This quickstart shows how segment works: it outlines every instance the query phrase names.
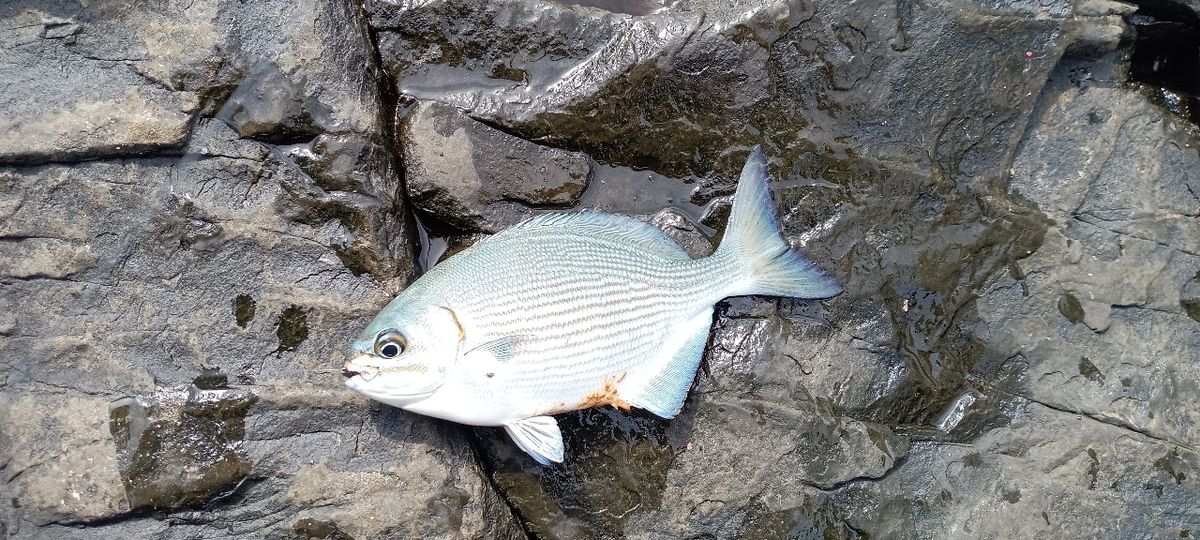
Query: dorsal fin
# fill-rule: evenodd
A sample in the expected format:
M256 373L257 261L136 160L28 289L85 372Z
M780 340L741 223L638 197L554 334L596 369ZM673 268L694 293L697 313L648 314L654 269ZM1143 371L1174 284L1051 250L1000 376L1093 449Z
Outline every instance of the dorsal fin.
M575 213L548 213L531 217L492 237L494 238L518 231L532 232L549 230L562 231L575 235L618 239L640 247L650 253L673 259L690 258L686 251L659 229L652 225L627 216L591 210Z

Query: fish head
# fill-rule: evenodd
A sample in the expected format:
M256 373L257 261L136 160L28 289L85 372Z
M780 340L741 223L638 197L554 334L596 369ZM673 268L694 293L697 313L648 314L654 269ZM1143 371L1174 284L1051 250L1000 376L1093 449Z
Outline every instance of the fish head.
M447 314L444 307L425 310L397 310L385 309L363 332L352 346L350 357L342 370L348 387L374 400L398 407L404 407L420 401L432 394L445 383L457 358L461 341L459 328L452 311Z

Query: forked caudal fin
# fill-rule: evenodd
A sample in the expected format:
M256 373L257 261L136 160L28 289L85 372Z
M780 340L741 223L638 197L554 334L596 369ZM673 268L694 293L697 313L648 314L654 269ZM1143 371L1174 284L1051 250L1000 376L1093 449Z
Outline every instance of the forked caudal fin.
M843 290L838 282L792 248L783 237L775 213L775 207L768 184L770 180L766 159L760 146L756 146L752 151L741 173L724 239L713 257L732 257L745 274L735 282L729 296L755 294L814 299L834 296Z

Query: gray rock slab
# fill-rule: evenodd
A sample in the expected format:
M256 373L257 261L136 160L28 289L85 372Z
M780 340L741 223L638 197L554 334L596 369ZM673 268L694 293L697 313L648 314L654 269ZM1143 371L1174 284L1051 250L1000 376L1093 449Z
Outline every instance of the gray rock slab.
M459 429L368 402L343 387L340 369L345 349L371 317L415 275L414 237L391 136L391 106L359 7L341 2L248 4L214 1L156 6L38 3L0 8L5 34L0 69L9 85L0 100L5 125L0 140L0 354L0 532L11 538L422 537L524 537L475 459L470 440Z
M878 537L925 538L964 535L981 538L1102 536L1128 538L1183 537L1193 535L1200 521L1194 502L1200 491L1186 480L1198 462L1195 406L1200 327L1188 314L1186 299L1199 264L1192 242L1198 201L1189 193L1196 181L1198 130L1155 105L1141 91L1119 84L1125 51L1103 42L1082 42L1053 72L1014 159L1009 189L1039 207L1049 220L1043 241L1008 272L995 274L981 287L974 308L979 319L971 333L986 349L975 365L993 365L993 377L970 376L970 399L957 399L932 425L945 436L925 434L912 444L902 465L880 480L852 482L823 500L820 507L835 511L837 524ZM1105 18L1096 24L1120 24Z
M7 488L16 504L3 512L8 531L18 537L41 535L44 526L137 520L128 512L148 506L168 513L169 519L244 536L286 529L307 518L333 523L350 535L512 535L506 511L476 466L467 441L426 420L390 409L376 410L344 389L338 372L344 347L391 296L375 279L404 279L355 273L339 258L337 238L347 230L334 216L313 224L294 220L287 211L305 200L280 184L280 178L302 179L297 167L264 154L261 159L212 157L182 167L174 160L99 161L71 167L53 166L5 171L24 204L5 221L6 258L21 262L20 272L8 269L4 293L14 307L4 340L6 413L12 417L5 423ZM242 412L244 426L235 440L221 424L185 421L190 415L150 418L152 438L122 438L108 405L129 395L159 407L175 402L153 398L213 369L227 375L233 389L252 394L258 402ZM131 474L138 466L174 475L180 469L203 475L193 483L173 483L166 494L138 489L149 473ZM43 227L44 216L62 213L79 216L71 225ZM394 426L365 442L371 417ZM392 207L391 203L354 207L371 215ZM206 473L238 462L230 476L210 477ZM88 535L109 536L106 527L82 529ZM119 468L118 455L144 453ZM58 252L85 254L63 264ZM190 534L186 526L155 537ZM345 485L343 495L327 494L329 486ZM386 500L386 519L374 515ZM412 435L413 423L428 431Z
M0 162L48 162L153 152L182 146L187 141L193 113L200 106L201 96L192 90L173 88L150 75L164 63L194 64L215 53L221 35L214 27L215 5L201 6L173 18L167 13L145 12L108 6L82 8L66 3L17 2L4 7L5 32L0 76L6 81L6 90L0 100Z
M1196 388L1200 381L1200 327L1187 310L1190 287L1200 266L1200 198L1200 139L1197 128L1155 106L1139 92L1100 81L1071 82L1070 72L1089 69L1087 62L1064 65L1045 92L1038 119L1014 164L1011 188L1033 201L1054 221L1041 248L1018 264L1022 280L1002 279L990 285L980 304L988 339L1006 343L1027 366L1023 395L1039 402L1134 430L1195 451L1200 445Z
M1001 537L1015 525L1020 535L1058 537L1114 531L1132 537L1186 534L1197 528L1187 470L1195 465L1194 401L1196 309L1194 164L1194 131L1122 84L1127 75L1129 5L1120 3L1018 2L844 5L682 2L646 10L511 2L480 6L446 1L369 7L385 65L401 94L446 104L504 131L543 144L585 151L600 164L580 204L647 216L699 256L719 240L722 204L658 211L678 204L658 195L659 180L688 187L690 203L703 204L727 194L749 146L763 142L772 158L781 217L788 240L845 281L847 293L828 302L735 300L720 305L703 368L682 414L669 422L638 413L589 411L564 416L568 464L548 469L532 464L495 430L477 430L492 476L531 532L540 537L721 538L860 536L912 538ZM651 173L611 187L599 178L620 167Z
M732 178L741 167L739 149L765 143L774 157L790 164L805 153L868 155L966 179L1000 177L1042 83L1065 46L1067 2L1017 3L1007 5L876 3L820 7L810 2L678 2L651 15L638 16L554 3L498 2L484 5L450 0L415 4L374 4L370 9L371 24L380 30L380 53L401 94L445 102L527 138L586 151L602 163L647 168L669 175Z
M471 232L497 232L531 215L531 208L568 207L577 201L591 178L590 160L581 154L538 145L502 132L472 119L453 107L436 102L418 101L407 110L400 127L408 196L415 208L451 227Z
M1189 535L1200 518L1194 503L1196 490L1185 481L1199 464L1195 453L1090 418L1049 408L1022 400L1009 426L993 430L968 444L913 443L904 465L881 480L856 482L821 501L837 510L842 520L860 533L893 538L937 538L963 536L982 538L1042 537L1174 538Z

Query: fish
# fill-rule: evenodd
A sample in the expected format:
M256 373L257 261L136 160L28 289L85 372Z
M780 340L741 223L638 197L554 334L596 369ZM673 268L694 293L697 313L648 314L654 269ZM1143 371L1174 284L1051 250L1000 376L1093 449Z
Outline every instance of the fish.
M681 411L703 356L713 322L714 304L728 297L759 295L813 299L829 298L843 291L838 281L795 250L783 237L775 212L766 157L760 146L753 148L741 172L723 238L711 256L694 259L656 227L627 216L596 211L540 214L484 239L431 268L384 307L355 340L343 371L347 387L379 402L424 415L469 425L503 427L518 447L544 466L564 461L564 442L554 415L591 407L639 408L669 420Z

